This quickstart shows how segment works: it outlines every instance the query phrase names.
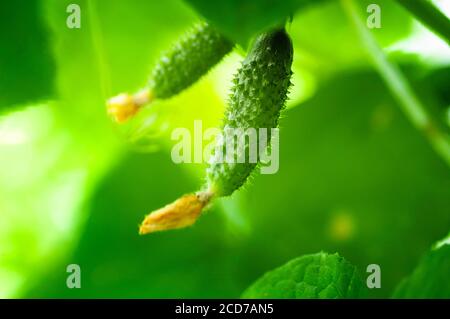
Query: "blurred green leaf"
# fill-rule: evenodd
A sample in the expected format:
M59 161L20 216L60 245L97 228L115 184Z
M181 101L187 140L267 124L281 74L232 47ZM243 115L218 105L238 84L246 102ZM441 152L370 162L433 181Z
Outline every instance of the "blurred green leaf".
M450 298L450 279L449 275L450 269L450 234L449 236L424 256L412 274L407 278L403 280L396 290L393 296L395 298Z
M154 154L138 155L130 155L105 178L94 195L90 206L89 219L79 244L74 253L61 262L48 268L46 275L26 297L38 297L87 298L91 297L132 298L171 298L189 297L193 298L230 297L237 296L242 289L238 284L238 278L232 275L239 266L239 261L233 257L233 246L227 242L227 231L210 231L224 227L218 209L212 209L191 228L166 232L143 236L138 235L138 224L151 209L161 206L182 194L198 188L198 182L179 166L171 162L168 151ZM65 286L66 266L72 263L79 264L82 272L82 289L69 289Z
M77 243L87 217L87 212L83 205L101 178L116 162L121 160L126 141L107 116L104 103L112 91L134 89L145 83L152 59L156 56L194 21L195 17L190 8L176 0L160 2L146 1L134 1L132 5L119 0L103 1L77 1L81 9L81 29L66 28L67 6L74 2L69 0L41 0L43 14L53 35L51 44L57 70L56 85L58 100L4 116L0 120L0 162L5 169L0 170L0 208L2 219L0 226L0 296L5 297L20 295L26 290L57 261L71 253ZM20 7L18 2L15 10L28 10L27 3ZM190 101L190 105L203 107L203 104ZM168 107L166 113L173 116ZM214 105L209 99L208 106Z
M329 254L321 252L316 254L302 256L290 261L284 265L267 273L259 279L244 292L243 298L269 298L324 299L357 298L362 296L364 291L364 285L361 278L358 274L357 269L338 254Z
M199 0L187 0L196 10L208 20L222 30L228 37L245 46L251 38L257 33L274 26L282 24L297 10L302 9L312 4L318 3L318 0L285 0L281 1L273 0L233 0L221 1Z
M37 0L20 0L16 1L1 1L0 7L0 112L14 105L34 102L52 97L54 92L55 63L53 59L50 45L51 37L41 13L40 7L41 1ZM62 24L61 28L66 27Z

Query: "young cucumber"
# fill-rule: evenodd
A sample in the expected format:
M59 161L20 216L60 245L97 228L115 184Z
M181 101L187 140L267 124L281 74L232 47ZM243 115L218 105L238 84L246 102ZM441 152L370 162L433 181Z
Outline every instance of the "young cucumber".
M258 37L234 78L228 106L223 123L221 136L218 140L216 151L207 170L207 182L204 189L195 194L185 195L174 202L148 215L140 226L140 233L144 234L156 231L186 227L194 223L203 209L213 198L230 195L245 183L245 182L258 163L228 163L224 161L223 148L227 140L235 137L227 133L229 128L238 128L244 130L251 128L257 129L262 128L273 128L277 126L280 113L284 106L290 84L293 49L291 41L286 31L283 29L265 33ZM248 144L241 148L236 146L232 151L236 155L241 152L248 154Z
M193 84L204 75L226 55L232 50L233 44L215 29L206 23L202 23L195 26L192 31L186 34L184 38L173 46L170 50L163 54L153 70L149 83L150 90L154 98L158 98L162 99L169 98L181 92Z
M225 157L223 152L228 142L236 137L238 141L245 137L246 130L252 128L256 130L259 139L259 128L267 128L267 137L269 142L271 137L271 128L277 127L280 113L284 106L290 84L291 68L293 57L293 50L291 41L284 29L261 35L256 41L235 77L229 100L229 105L226 111L222 131L222 135L213 157L207 170L207 188L218 196L229 196L244 183L257 164L246 159L245 163L228 163L224 161ZM243 148L239 148L237 143L228 143L234 146L233 154L229 154L228 148L226 156L238 157L239 153L248 154L250 145L247 141ZM232 130L237 128L241 130Z
M152 72L148 86L134 95L124 93L112 98L108 102L108 113L113 116L116 122L120 123L124 122L133 116L145 104L155 99L166 99L176 95L189 87L202 77L214 66L223 59L223 57L231 51L233 47L233 43L223 36L214 28L206 23L200 23L187 33L169 50L163 54L157 62Z

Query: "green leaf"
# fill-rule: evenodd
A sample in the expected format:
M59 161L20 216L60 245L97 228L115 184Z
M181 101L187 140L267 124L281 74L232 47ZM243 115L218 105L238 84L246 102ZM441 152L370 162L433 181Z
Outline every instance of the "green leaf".
M282 23L297 10L304 8L313 3L320 2L316 0L285 0L281 1L265 0L233 0L221 1L199 0L187 0L197 11L213 24L219 28L230 38L241 44L246 45L252 36L266 29Z
M393 296L395 298L450 298L450 279L449 275L450 267L450 235L423 257L420 263L411 275L407 278L403 280L397 288Z
M20 0L18 1L2 1L0 11L0 40L2 44L0 52L0 113L3 108L18 104L33 102L51 97L53 93L55 67L49 44L50 40L48 31L40 13L40 4L38 0ZM61 28L66 27L62 24Z
M356 298L361 296L364 289L363 283L357 272L357 269L338 254L329 254L322 252L316 254L306 255L292 260L286 264L274 270L267 273L246 290L243 295L243 298L295 298L300 299L307 298L320 299L343 298Z

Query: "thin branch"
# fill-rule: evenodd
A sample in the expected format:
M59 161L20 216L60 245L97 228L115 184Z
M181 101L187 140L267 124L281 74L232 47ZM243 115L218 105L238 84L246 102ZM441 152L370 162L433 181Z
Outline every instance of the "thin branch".
M105 99L111 95L111 80L108 66L105 60L106 56L103 41L103 36L98 15L97 7L96 6L95 1L89 1L87 7L91 33L90 34L96 61L97 62L101 88L103 97Z
M396 1L412 14L421 22L437 35L444 39L450 45L450 19L443 13L429 0L398 0Z
M397 66L388 61L384 53L369 30L364 23L361 15L353 0L341 0L341 3L346 13L354 26L362 44L365 48L375 68L380 75L406 115L416 128L420 130L428 139L435 150L446 162L450 167L450 137L444 133L440 131L439 127L435 124L433 120L422 103L415 94L408 81Z

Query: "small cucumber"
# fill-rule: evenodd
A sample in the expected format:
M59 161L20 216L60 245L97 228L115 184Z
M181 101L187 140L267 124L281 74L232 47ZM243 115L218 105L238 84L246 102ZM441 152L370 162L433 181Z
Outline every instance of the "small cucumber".
M149 82L149 86L154 98L158 98L162 99L169 98L181 92L193 84L209 71L209 70L224 58L233 48L233 44L213 27L206 23L199 23L168 51L163 54L154 68Z
M119 123L123 123L136 114L142 106L156 99L166 99L176 95L189 87L197 81L219 62L231 51L234 45L214 28L206 23L199 23L188 32L169 50L162 55L156 64L151 75L148 86L134 95L123 93L108 100L107 104L108 108L108 113Z
M261 35L256 41L235 77L229 100L229 105L225 113L222 136L218 146L207 170L207 179L208 189L213 191L219 196L228 196L243 185L257 164L248 162L242 163L227 163L223 161L224 156L223 151L229 139L235 139L236 131L229 135L229 129L242 129L241 133L245 133L248 128L255 128L258 132L259 128L267 128L267 140L270 141L271 129L277 127L280 113L285 104L292 74L291 67L293 59L293 49L291 41L286 31L283 29ZM235 156L242 151L249 155L249 144L248 141L243 149L238 149L237 143L233 143Z

